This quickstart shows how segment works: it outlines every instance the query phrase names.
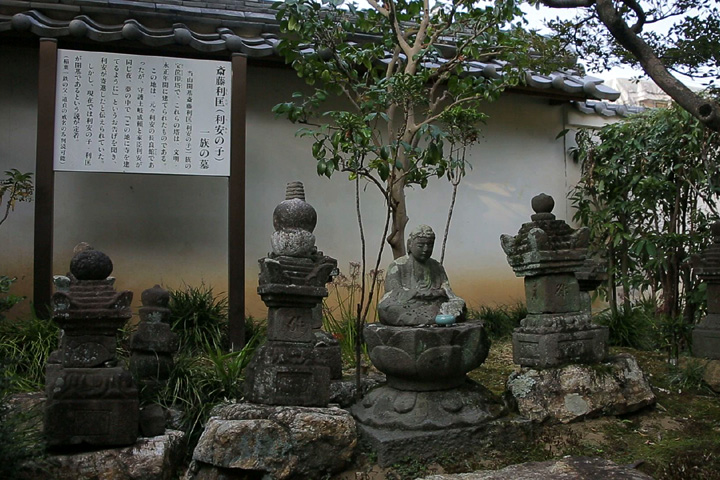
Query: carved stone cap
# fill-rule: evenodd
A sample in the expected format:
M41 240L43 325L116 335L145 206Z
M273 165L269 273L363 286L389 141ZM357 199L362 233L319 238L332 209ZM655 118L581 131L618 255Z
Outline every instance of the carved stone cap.
M76 252L70 263L70 274L69 285L65 282L61 282L61 288L53 295L52 300L54 319L64 328L70 328L69 322L73 324L77 322L84 323L95 319L94 326L99 327L98 321L102 319L101 323L108 320L110 326L114 326L117 320L120 326L132 316L130 306L133 294L129 291L118 292L113 288L114 278L108 278L113 268L112 262L106 254L86 245L81 248L76 248Z
M589 231L586 227L575 230L562 220L557 220L552 211L554 207L554 199L550 196L542 193L533 198L531 203L535 214L531 215L531 222L523 224L516 236L501 235L501 244L509 262L517 276L536 275L565 272L573 272L582 266L587 256L587 249L589 241Z

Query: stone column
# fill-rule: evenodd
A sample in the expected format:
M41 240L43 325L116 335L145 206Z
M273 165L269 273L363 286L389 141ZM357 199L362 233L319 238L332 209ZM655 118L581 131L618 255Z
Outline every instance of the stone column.
M313 207L305 202L304 189L301 182L288 183L285 201L278 205L273 214L273 223L275 230L271 238L272 252L266 257L259 260L260 268L258 292L268 309L268 338L266 343L259 348L246 370L245 399L251 402L272 405L327 406L329 399L329 391L331 368L325 355L315 347L316 337L313 331L313 310L328 293L325 286L337 264L335 259L323 255L315 246L315 238L312 233L317 221L317 215Z
M560 366L571 363L592 363L605 360L608 349L608 328L592 325L587 300L583 301L581 295L581 286L575 274L585 266L589 233L587 228L575 230L551 213L554 207L554 200L549 195L541 194L532 199L532 207L535 212L531 217L532 221L523 225L516 236L502 235L501 242L509 262L517 276L524 277L528 314L513 334L513 351L514 361L522 366L541 368Z
M170 296L168 292L156 284L153 288L145 290L141 296L142 306L139 310L140 320L137 330L132 336L130 342L130 370L134 373L142 388L148 388L156 390L162 386L169 376L173 366L173 354L178 350L178 336L171 331L169 323L170 310L168 306Z
M713 238L713 244L701 254L696 260L697 277L707 284L707 314L694 329L692 335L693 344L692 349L693 356L711 359L720 360L720 222L715 222L711 227Z
M46 379L47 400L45 414L45 431L49 446L60 446L86 444L97 446L129 445L137 440L139 407L137 387L130 372L117 365L116 352L116 333L131 317L132 291L116 292L113 287L115 278L109 277L113 268L110 258L101 252L87 248L75 254L70 265L70 277L61 291L56 292L52 297L53 319L62 328L58 363L49 366Z

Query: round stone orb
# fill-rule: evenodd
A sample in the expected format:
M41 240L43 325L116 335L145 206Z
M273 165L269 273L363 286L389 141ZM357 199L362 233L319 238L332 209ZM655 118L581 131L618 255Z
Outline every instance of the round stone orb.
M85 250L76 254L71 261L70 266L71 273L79 280L104 280L113 272L113 265L111 259L105 254L97 250Z
M531 203L532 209L537 213L551 213L554 207L555 203L553 198L549 195L542 193L532 198Z
M273 213L273 226L276 231L287 229L298 229L312 232L316 226L317 220L317 214L314 208L303 200L296 198L286 200L277 205Z

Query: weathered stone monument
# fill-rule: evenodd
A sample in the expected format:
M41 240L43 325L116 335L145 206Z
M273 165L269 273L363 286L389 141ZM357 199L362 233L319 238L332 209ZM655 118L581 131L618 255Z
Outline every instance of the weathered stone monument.
M305 201L303 185L299 182L288 184L285 200L276 207L273 216L274 233L271 238L272 253L260 260L260 271L258 292L268 309L268 341L258 349L246 370L245 397L249 402L272 405L328 406L331 368L323 359L315 347L316 339L313 329L313 310L328 294L326 284L337 265L336 259L325 256L316 249L313 231L317 221L316 210Z
M502 235L501 244L516 275L524 278L528 314L513 334L513 358L522 368L508 378L507 389L524 417L537 421L553 420L565 423L591 416L624 414L655 403L655 398L647 381L632 355L619 355L608 359L608 328L592 325L589 292L602 282L604 273L596 262L588 258L589 231L585 228L575 230L552 214L554 200L549 195L541 194L532 199L533 221L523 224L517 236ZM602 362L606 368L599 369L591 366Z
M75 254L70 265L70 276L58 280L61 289L53 295L53 319L62 329L59 353L55 355L56 362L48 365L46 380L45 432L49 446L64 446L84 444L95 446L133 445L138 436L138 390L131 373L116 363L116 333L131 317L132 291L117 292L113 287L115 278L109 277L114 267L109 257L98 250L84 249Z
M178 335L172 332L169 324L171 311L168 307L170 296L169 292L157 285L142 292L141 301L143 306L139 309L140 321L130 340L130 370L139 384L140 388L150 394L156 392L163 387L169 377L174 364L173 355L178 349ZM143 436L150 437L163 434L165 427L165 410L159 405L145 405L140 412L140 426Z
M475 448L491 439L492 421L507 413L503 403L482 386L469 380L465 374L481 365L487 356L490 344L482 322L464 322L465 303L452 292L444 268L431 257L435 236L430 227L422 226L410 233L407 255L396 260L389 266L385 284L385 293L378 305L380 323L366 325L364 332L372 364L387 376L387 383L371 391L350 410L358 421L363 438L377 454L380 465L387 465L408 456L423 457L471 446Z
M720 222L714 222L711 227L714 242L696 260L696 269L698 278L707 284L707 314L694 329L692 335L692 348L693 356L715 360L720 360Z
M523 225L516 236L501 235L502 246L516 275L524 279L528 315L513 334L513 353L515 363L525 366L541 368L559 366L571 363L592 363L605 360L608 350L608 328L591 324L591 315L581 297L580 285L575 273L583 267L587 258L589 232L587 228L575 230L562 220L557 220L552 212L554 201L549 195L541 194L532 199L532 207L535 212L531 217L532 221Z
M336 268L336 260L317 250L313 233L317 218L314 208L305 201L303 185L298 181L287 185L286 200L277 206L273 214L274 233L271 238L272 253L261 259L258 292L268 308L268 337L266 343L259 347L246 370L244 402L220 406L214 409L195 450L186 478L196 480L214 478L244 478L247 473L264 473L264 478L321 478L329 472L339 471L352 460L357 443L355 421L346 411L336 407L328 407L331 376L341 374L339 347L318 330L319 312L316 307L328 293L325 286Z

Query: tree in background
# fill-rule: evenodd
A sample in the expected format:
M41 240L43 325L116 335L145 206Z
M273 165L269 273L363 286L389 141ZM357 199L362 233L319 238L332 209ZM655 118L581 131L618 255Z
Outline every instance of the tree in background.
M479 6L468 0L433 2L426 0L369 0L370 8L362 11L351 5L341 8L342 1L290 0L276 4L282 32L286 34L279 48L300 76L311 85L318 85L311 94L296 93L294 101L277 105L273 111L295 122L315 124L299 133L313 138L312 152L317 162L317 173L329 177L340 170L372 184L381 192L391 213L387 240L395 258L405 254L405 228L409 218L404 189L412 184L424 188L432 176L456 178L464 173L464 148L478 140L478 126L486 117L478 110L482 102L495 100L505 88L518 85L524 77L526 68L557 65L562 58L555 50L556 44L524 30L516 1L499 2L494 6ZM468 74L471 60L501 60L505 66L497 70L492 78ZM348 103L344 110L329 110L324 101L337 96L343 97Z
M671 73L680 73L704 81L712 88L720 75L720 12L716 0L529 0L532 4L558 8L577 8L581 10L573 21L552 21L548 25L567 42L575 47L581 57L596 66L606 68L623 63L641 67L650 78L679 105L712 130L720 133L720 106L717 101L694 93L675 77ZM660 34L649 30L650 25L661 23L669 26L668 34Z
M675 106L669 109L649 110L626 121L608 125L598 130L581 130L577 136L577 159L582 162L582 178L569 196L576 210L575 219L590 228L592 245L597 251L608 251L610 303L616 313L616 284L624 287L626 312L630 305L629 291L638 290L660 300L660 312L673 319L683 318L686 325L692 324L702 296L692 270L691 255L700 251L709 240L709 225L718 218L717 195L720 191L720 172L719 168L720 134L710 131L683 109Z
M495 100L503 90L522 83L527 68L543 71L556 67L565 58L556 51L557 43L525 31L517 2L513 0L480 7L470 0L429 1L425 0L367 0L371 8L360 10L352 4L342 7L343 0L287 0L276 4L281 30L285 35L278 48L300 76L310 85L317 85L311 93L294 93L294 101L275 105L274 113L307 125L297 133L313 139L312 151L318 174L330 177L338 171L348 174L355 187L355 199L361 246L361 282L355 314L356 348L356 380L360 392L361 334L378 282L374 276L366 290L366 244L360 205L360 183L373 185L383 196L387 210L383 235L372 272L377 272L386 240L396 259L406 253L405 229L409 219L405 193L407 187L415 185L425 188L432 177L447 177L454 187L443 243L443 257L456 191L466 167L465 150L479 139L479 126L486 118L479 110L483 102ZM471 61L500 60L499 67L486 76L469 74L473 69ZM332 110L324 102L342 97L341 109Z

